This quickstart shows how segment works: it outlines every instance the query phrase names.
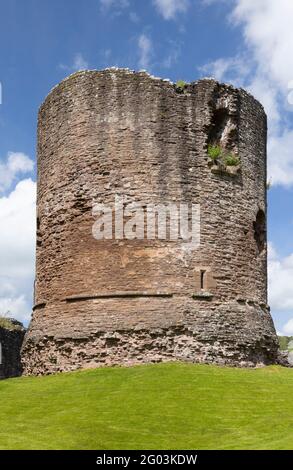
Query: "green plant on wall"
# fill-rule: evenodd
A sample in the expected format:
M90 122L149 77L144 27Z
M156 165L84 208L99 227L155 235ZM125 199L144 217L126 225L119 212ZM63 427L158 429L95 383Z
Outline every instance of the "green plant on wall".
M238 166L240 163L239 157L238 157L234 154L233 153L229 153L229 154L224 155L223 160L226 166Z
M209 145L208 148L208 155L210 158L215 164L220 163L226 167L239 166L240 164L240 160L238 156L231 152L229 153L225 153L225 151L218 145Z
M176 87L179 91L183 92L187 86L187 83L186 82L182 80L178 80L176 84Z
M217 161L221 156L222 151L220 146L215 146L209 145L208 148L208 154L210 158L214 161Z

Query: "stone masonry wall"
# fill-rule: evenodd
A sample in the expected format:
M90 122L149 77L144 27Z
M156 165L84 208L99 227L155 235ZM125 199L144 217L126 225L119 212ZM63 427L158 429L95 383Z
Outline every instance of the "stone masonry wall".
M20 353L25 333L25 329L19 323L19 328L11 330L4 328L0 327L1 360L0 367L0 379L20 376L22 372L21 359Z
M266 190L266 117L262 106L248 93L209 79L192 83L181 89L167 81L151 77L145 72L135 73L121 68L76 73L55 87L40 108L38 131L38 200L37 265L34 312L22 351L25 374L48 373L85 367L181 359L198 362L212 362L235 365L249 365L273 363L277 355L277 338L267 303ZM117 195L130 202L154 203L187 202L201 205L201 245L193 250L185 241L145 240L95 240L92 234L93 219L92 210L93 203L113 203ZM207 151L208 144L217 145L239 156L240 165L232 171L211 164Z

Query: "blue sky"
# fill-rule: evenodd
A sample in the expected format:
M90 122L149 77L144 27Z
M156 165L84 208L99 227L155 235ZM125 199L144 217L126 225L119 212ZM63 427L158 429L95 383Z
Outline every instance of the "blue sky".
M203 76L214 76L220 80L248 88L265 106L269 119L269 177L273 184L269 192L270 288L270 301L277 330L293 335L293 245L292 240L293 218L292 212L293 198L293 72L292 42L293 1L288 0L174 0L39 0L1 0L0 59L0 79L2 86L2 101L0 111L0 309L26 321L30 315L34 261L34 226L36 121L38 107L53 86L72 72L83 68L99 69L111 66L128 67L135 70L146 69L154 75L175 80L193 81Z

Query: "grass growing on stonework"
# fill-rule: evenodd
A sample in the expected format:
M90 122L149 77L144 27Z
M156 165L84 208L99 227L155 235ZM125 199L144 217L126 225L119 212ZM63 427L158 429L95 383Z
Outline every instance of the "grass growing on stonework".
M0 316L0 328L2 328L10 330L10 331L17 330L21 329L21 326L13 323L10 319L2 316Z
M293 370L273 366L262 369L238 369L177 363L170 363L129 368L108 368L44 377L11 379L0 382L0 414L1 418L0 437L0 449L222 449L292 449L293 435Z

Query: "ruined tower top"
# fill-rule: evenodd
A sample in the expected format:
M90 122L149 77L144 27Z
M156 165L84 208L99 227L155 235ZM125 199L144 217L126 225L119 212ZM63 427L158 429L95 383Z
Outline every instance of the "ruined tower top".
M136 73L125 69L107 69L102 71L79 72L66 79L51 91L40 109L38 131L38 204L37 269L34 313L23 351L25 373L50 372L104 364L120 364L177 359L233 364L274 363L277 350L277 341L267 302L266 189L266 117L262 106L247 92L208 78L189 84L176 84L150 76L145 72ZM99 239L101 207L107 207L103 228L108 225L108 234ZM160 220L156 212L155 227L150 228L148 216L159 209L167 209ZM185 231L180 229L184 226L184 203L195 209L188 213Z

